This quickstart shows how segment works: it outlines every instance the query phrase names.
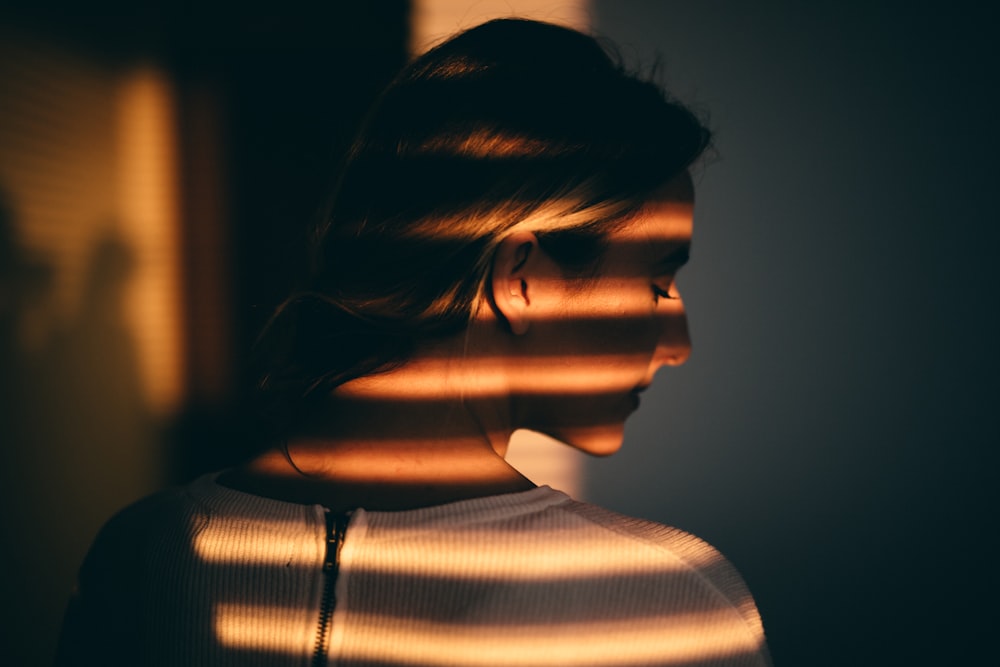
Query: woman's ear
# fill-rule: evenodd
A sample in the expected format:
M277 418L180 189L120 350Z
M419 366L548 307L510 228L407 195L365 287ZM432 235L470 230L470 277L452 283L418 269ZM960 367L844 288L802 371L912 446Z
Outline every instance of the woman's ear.
M533 233L526 231L512 233L501 242L494 256L491 289L494 303L514 334L519 335L526 333L530 324L529 311L532 296L531 289L535 282L533 267L540 251L537 238Z

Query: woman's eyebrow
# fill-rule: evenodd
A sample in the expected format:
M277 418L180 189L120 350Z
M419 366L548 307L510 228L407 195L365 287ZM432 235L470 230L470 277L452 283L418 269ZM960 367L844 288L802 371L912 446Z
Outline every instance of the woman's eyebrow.
M685 264L690 260L690 243L685 243L676 247L658 260L653 267L658 271L676 270Z

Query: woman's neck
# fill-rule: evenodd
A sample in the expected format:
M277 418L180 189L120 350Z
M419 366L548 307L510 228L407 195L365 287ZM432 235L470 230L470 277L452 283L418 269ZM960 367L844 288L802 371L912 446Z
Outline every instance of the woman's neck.
M453 457L446 462L448 474L442 475L440 465L428 465L426 460L401 456L390 461L366 455L361 459L352 456L344 457L327 449L322 461L330 472L311 475L308 471L310 456L285 457L283 452L275 450L260 456L248 465L223 474L218 481L225 486L256 495L299 504L319 504L339 513L361 507L375 511L398 511L426 507L475 498L523 491L534 488L534 484L500 459L493 466L483 461L468 460L457 464ZM343 475L336 471L344 460L347 468L366 467L365 475ZM393 478L392 471L400 473Z
M321 415L287 443L287 454L278 448L219 478L221 484L258 495L305 504L318 503L337 511L361 507L374 510L412 509L472 498L526 490L535 486L502 459L512 430L505 400L463 399L469 388L468 382L455 383L456 372L433 358L418 360L387 373L353 381L336 390Z

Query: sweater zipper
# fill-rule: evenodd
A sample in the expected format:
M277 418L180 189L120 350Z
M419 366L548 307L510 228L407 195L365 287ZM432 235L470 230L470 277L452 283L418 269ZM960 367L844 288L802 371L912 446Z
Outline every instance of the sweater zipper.
M351 513L336 514L325 509L326 537L326 547L323 568L323 589L320 607L319 621L312 663L312 667L324 667L327 663L332 617L336 601L335 596L335 586L338 574L340 554Z

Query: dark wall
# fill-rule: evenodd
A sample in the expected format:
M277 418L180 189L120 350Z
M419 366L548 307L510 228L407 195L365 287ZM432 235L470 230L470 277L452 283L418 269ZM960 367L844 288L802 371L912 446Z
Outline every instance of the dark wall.
M684 368L663 370L644 408L630 422L624 451L588 466L588 497L611 507L683 527L713 542L742 570L759 603L777 665L966 664L984 652L996 617L989 602L998 592L989 554L996 528L997 371L996 184L997 131L995 16L973 3L640 2L596 1L595 29L618 42L627 57L661 55L665 82L679 97L705 111L716 133L717 154L698 175L694 258L679 280L690 315L695 354Z

